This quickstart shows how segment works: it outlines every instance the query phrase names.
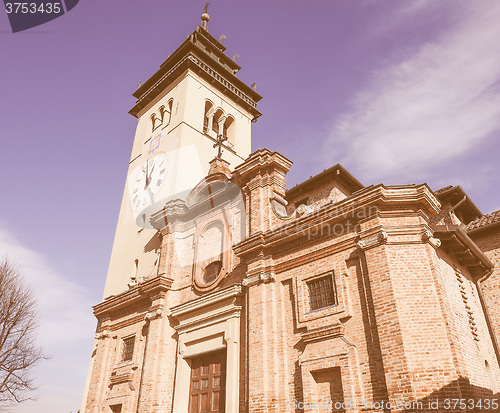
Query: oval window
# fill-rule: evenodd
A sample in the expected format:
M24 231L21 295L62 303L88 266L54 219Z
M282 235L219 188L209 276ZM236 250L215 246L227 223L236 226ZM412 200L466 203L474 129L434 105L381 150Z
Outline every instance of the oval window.
M222 262L220 261L214 261L205 267L203 275L203 281L207 284L211 283L212 282L216 279L220 272L222 268Z

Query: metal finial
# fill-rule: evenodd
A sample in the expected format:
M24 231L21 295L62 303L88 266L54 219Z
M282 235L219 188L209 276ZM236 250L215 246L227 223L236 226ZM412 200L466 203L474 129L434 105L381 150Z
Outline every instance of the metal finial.
M216 143L212 146L215 148L218 147L218 153L217 158L220 159L221 159L222 153L222 147L224 142L228 139L226 135L225 138L222 134L218 134L217 137Z
M203 15L202 13L201 18L202 22L201 25L203 29L207 30L207 22L209 21L208 8L210 4L210 2L207 2L205 5Z

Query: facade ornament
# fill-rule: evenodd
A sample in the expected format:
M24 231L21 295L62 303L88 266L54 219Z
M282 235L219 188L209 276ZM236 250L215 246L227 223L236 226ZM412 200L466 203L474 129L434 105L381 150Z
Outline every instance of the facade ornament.
M269 272L267 273L261 273L255 274L244 279L243 278L242 284L243 286L250 287L259 284L260 282L267 283L274 282L275 280L275 273L273 272Z
M357 245L358 248L363 249L367 249L384 243L387 242L388 236L387 232L386 232L382 230L381 232L373 236L363 240L358 241L356 245Z
M260 276L260 280L265 283L275 282L275 273L273 272L269 272L267 273L261 273Z
M246 287L250 287L258 284L260 280L260 274L257 274L253 275L244 279L243 278L242 285Z
M433 233L428 229L426 229L422 234L422 240L423 242L427 242L435 248L439 248L441 245L441 240L434 237L433 238Z
M155 309L155 310L147 312L144 318L146 322L149 322L157 318L161 318L163 314L163 310L160 308Z
M313 212L313 209L305 204L301 204L297 207L296 211L296 215L299 217L304 216L302 215L307 215Z
M135 276L132 276L131 279L131 281L126 285L130 288L132 288L138 285L138 284L137 280Z
M106 329L100 332L95 334L95 339L100 340L98 339L103 339L109 337L111 333L112 332Z

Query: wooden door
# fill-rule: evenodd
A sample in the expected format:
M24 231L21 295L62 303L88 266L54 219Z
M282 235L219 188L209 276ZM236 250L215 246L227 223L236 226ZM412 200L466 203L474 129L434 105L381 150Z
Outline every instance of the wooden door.
M191 371L189 409L189 413L221 413L225 411L225 382L226 356L226 352L218 352L192 360Z

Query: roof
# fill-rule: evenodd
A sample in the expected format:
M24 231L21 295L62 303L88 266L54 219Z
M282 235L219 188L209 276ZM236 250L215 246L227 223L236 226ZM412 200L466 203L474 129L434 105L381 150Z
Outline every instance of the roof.
M473 232L486 227L490 227L496 224L500 224L500 210L496 211L478 218L473 221L466 226L466 232Z
M490 270L495 266L488 257L487 257L468 235L459 225L448 225L436 225L432 226L435 237L441 240L442 246L447 252L452 253L458 258L460 264L467 266L472 276L476 278L481 278Z
M241 67L225 54L225 47L204 29L198 27L162 64L156 72L133 93L137 100L135 106L128 112L136 117L178 77L188 69L192 70L215 87L221 92L229 96L252 114L256 120L261 114L256 108L258 102L262 97L252 88L236 77L236 73Z
M434 194L437 195L445 192L453 188L453 186L451 185L444 187L436 191L434 191Z
M340 164L337 164L329 168L299 184L287 190L286 193L287 199L292 198L306 190L306 191L313 186L321 185L322 184L333 179L336 179L344 183L353 193L363 188L365 186L352 175Z
M448 186L433 192L442 204L448 203L451 204L453 209L461 212L462 218L465 224L467 224L479 218L483 215L479 208L475 204L466 193L461 186Z

